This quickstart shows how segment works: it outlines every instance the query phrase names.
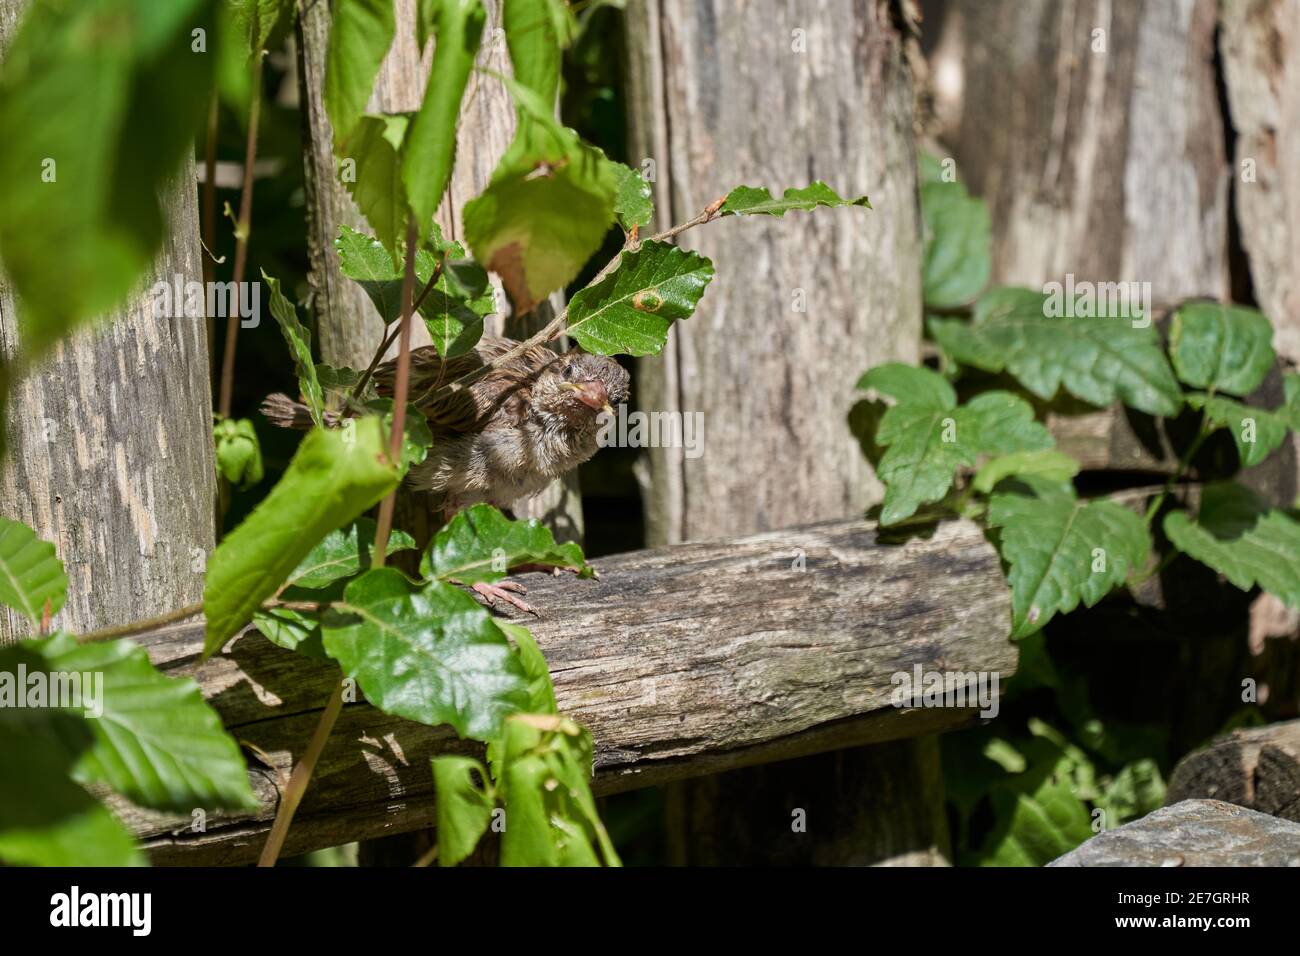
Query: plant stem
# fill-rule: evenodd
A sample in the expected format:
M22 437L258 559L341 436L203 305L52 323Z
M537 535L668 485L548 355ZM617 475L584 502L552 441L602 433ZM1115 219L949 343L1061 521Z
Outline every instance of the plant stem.
M345 403L345 407L355 402L381 362L384 355L400 331L401 327L400 323L396 323L387 332L367 368L349 394ZM412 306L413 313L418 310L442 274L446 259L445 253L440 259L433 273Z
M283 794L269 835L258 862L258 867L270 867L276 864L296 810L304 794L331 731L342 709L344 681L340 680L335 686L301 760L295 767Z
M1152 502L1145 515L1145 523L1149 526L1162 505L1174 488L1183 480L1192 460L1211 433L1208 422L1208 412L1203 411L1200 426L1197 434L1179 461L1174 473L1170 476L1159 494ZM1213 389L1207 390L1207 396L1213 394Z
M148 618L86 632L77 636L78 643L88 643L108 640L149 630L177 622L201 614L204 610L201 602Z
M494 369L506 364L532 348L541 345L562 334L566 329L568 309L567 307L539 332L495 359L440 387L435 386L416 399L417 405L437 401L463 391ZM621 260L622 251L635 251L643 241L667 241L696 226L704 224L718 218L719 211L725 200L725 195L711 203L699 214L693 218L654 235L645 240L629 238L621 251L596 274L586 287L595 285L615 270Z
M237 289L243 280L246 265L248 236L251 222L251 209L260 107L262 66L260 53L253 58L249 118L238 223L236 227L236 248L232 278ZM240 323L237 307L228 318L224 348L219 395L218 411L223 419L231 415L237 335Z
M430 849L423 854L413 865L414 868L427 867L437 860L438 852L438 845L435 843Z

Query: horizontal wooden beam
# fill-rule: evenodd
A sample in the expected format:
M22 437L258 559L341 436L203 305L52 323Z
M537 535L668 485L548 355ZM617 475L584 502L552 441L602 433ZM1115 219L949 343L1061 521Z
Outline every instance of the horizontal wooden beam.
M596 744L596 792L610 793L753 764L952 729L976 719L972 708L898 709L891 705L894 674L923 670L997 672L1004 681L1014 670L1017 654L1008 640L1009 602L997 555L975 524L953 521L898 545L883 543L872 523L854 520L623 555L599 561L599 581L535 574L521 576L543 618L529 623L550 665L560 708L590 727ZM263 806L248 816L208 813L204 831L195 833L191 818L147 812L118 800L113 806L143 840L156 864L236 864L254 861L274 816L279 790L315 726L338 670L276 647L249 631L200 666L201 624L188 622L145 634L140 639L165 674L193 676L250 756L251 780ZM360 702L345 707L289 834L286 854L431 826L434 820L430 756L478 750L449 731L394 718Z

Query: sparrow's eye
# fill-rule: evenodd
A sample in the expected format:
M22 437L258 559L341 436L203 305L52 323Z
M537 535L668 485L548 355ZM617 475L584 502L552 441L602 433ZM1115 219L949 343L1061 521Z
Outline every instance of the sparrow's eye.
M565 366L562 372L562 377L567 381L571 381L576 377L577 371L574 365L570 364Z

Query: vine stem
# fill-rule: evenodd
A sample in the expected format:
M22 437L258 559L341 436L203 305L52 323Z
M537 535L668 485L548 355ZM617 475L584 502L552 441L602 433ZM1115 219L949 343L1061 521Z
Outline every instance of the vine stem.
M435 386L416 399L417 405L437 401L461 392L496 368L506 364L530 349L554 339L565 332L567 325L568 308L567 307L536 334L493 360L440 387ZM668 241L693 227L707 223L719 217L719 212L727 197L723 196L710 203L702 212L693 218L654 235L644 241ZM615 270L620 262L623 251L635 251L643 240L636 239L635 230L628 237L620 254L612 258L593 278L586 287L594 286Z
M344 682L340 680L325 707L302 758L294 768L281 800L270 834L259 858L258 867L270 867L276 864L297 808L306 790L325 745L341 712ZM400 460L405 424L406 401L409 389L411 321L414 310L415 259L418 236L414 217L408 217L406 256L403 282L400 345L394 394L393 426L390 438L389 455L391 462ZM371 567L382 567L392 523L396 494L395 489L381 503L372 557Z
M204 606L201 602L148 618L129 622L125 624L94 630L77 635L77 643L88 643L109 640L153 629L184 620L202 613Z
M1204 409L1202 413L1199 429L1197 434L1179 461L1174 473L1169 477L1161 491L1148 508L1144 520L1149 527L1164 502L1174 489L1184 478L1193 458L1211 433L1208 421L1208 409ZM1207 399L1213 396L1215 390L1211 387L1207 392Z

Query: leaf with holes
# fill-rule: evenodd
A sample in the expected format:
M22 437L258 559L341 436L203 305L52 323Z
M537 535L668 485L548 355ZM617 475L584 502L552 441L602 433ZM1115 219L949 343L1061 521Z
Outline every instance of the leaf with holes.
M0 603L21 612L35 626L39 626L48 601L51 617L61 610L65 602L68 582L63 563L57 556L53 545L37 538L34 532L23 523L0 517Z
M579 291L570 301L566 331L587 351L606 355L625 354L638 356L657 354L666 343L668 331L674 321L689 318L714 274L713 264L707 258L663 242L648 241L635 251L623 251L617 268L602 280Z
M548 528L536 519L512 520L491 505L480 503L460 512L436 534L421 562L421 574L426 577L445 581L454 580L467 584L498 581L504 577L510 568L523 564L539 564L578 570L581 577L590 577L594 572L585 562L580 545L572 542L557 544Z
M1173 315L1170 330L1170 353L1179 378L1191 386L1245 396L1260 385L1275 360L1270 322L1259 312L1251 308L1196 301L1180 307Z
M527 702L527 686L523 668L504 634L478 602L456 587L437 581L417 586L396 569L380 568L368 571L348 584L342 601L322 618L323 646L348 676L355 677L369 701L384 712L430 725L449 724L462 736L489 742L500 730L503 719Z
M1054 310L1046 295L1029 289L997 288L985 294L976 304L972 321L932 319L927 323L932 337L952 360L992 372L1007 371L1034 395L1050 401L1061 387L1075 397L1098 406L1106 406L1117 400L1141 411L1160 416L1174 416L1182 405L1182 392L1164 354L1155 328L1124 315L1084 317L1052 316Z
M1081 603L1090 608L1145 563L1152 547L1148 530L1139 515L1111 501L1080 501L1071 486L1024 477L1021 481L1030 487L1032 494L996 494L989 501L988 524L1001 529L999 549L1009 567L1008 579L1012 589L1013 637L1022 637L1043 627L1056 614L1069 612Z
M1257 585L1280 598L1291 607L1300 609L1300 522L1283 510L1269 508L1250 490L1231 481L1208 485L1203 491L1200 506L1195 521L1185 511L1173 511L1165 517L1163 527L1168 539L1180 550L1221 574L1236 587L1247 590Z
M440 866L456 866L472 852L489 825L495 805L495 799L487 771L479 761L471 757L454 755L431 758L436 797L438 844L438 861Z

